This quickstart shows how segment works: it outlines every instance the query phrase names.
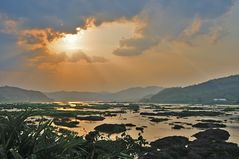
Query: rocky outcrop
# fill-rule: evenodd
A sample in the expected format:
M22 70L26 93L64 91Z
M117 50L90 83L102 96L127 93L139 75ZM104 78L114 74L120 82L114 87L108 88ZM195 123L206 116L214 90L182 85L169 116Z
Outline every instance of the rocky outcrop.
M148 158L155 159L191 159L238 159L239 153L239 148L237 144L233 143L225 142L229 139L230 135L227 131L220 129L210 129L193 135L196 139L190 142L187 137L179 136L174 136L162 138L155 141L151 143L151 151L144 154L139 159L150 159Z

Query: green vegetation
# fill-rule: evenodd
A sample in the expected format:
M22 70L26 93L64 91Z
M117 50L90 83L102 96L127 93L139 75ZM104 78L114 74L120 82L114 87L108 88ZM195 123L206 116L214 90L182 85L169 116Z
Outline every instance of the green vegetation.
M95 121L102 121L106 118L99 116L79 116L81 117L76 117L76 119L82 120Z
M221 103L236 104L238 103L239 93L239 75L235 75L237 76L232 76L224 78L212 80L204 83L187 87L181 88L172 88L166 89L153 96L149 101L149 102L170 103L201 103Z
M77 104L75 108L78 109L91 109L106 110L112 108L113 108L113 106L109 104L98 104L84 105Z
M51 121L45 122L38 125L27 125L26 119L31 115L27 112L18 114L12 115L5 114L7 115L0 117L0 129L1 133L0 140L0 159L26 159L24 158L32 159L41 158L62 159L71 158L73 159L77 157L75 156L82 157L90 155L85 150L86 141L82 137L78 137L74 135L69 133L66 137L62 135L58 135L54 128L51 125Z
M127 106L127 110L128 109L132 111L137 112L139 111L139 105L135 104L131 104Z
M106 115L113 114L124 113L126 112L122 110L114 111L108 111L86 110L81 110L75 109L74 111L68 110L66 109L75 108L68 105L48 104L28 103L24 104L0 104L0 109L9 110L8 113L9 114L14 114L16 110L13 109L17 109L17 112L23 112L26 110L31 110L32 114L32 115L39 116L46 116L54 118L76 118L77 116L86 115ZM5 113L4 111L0 111L0 114L4 114ZM61 110L58 109L61 108L65 108Z
M153 142L149 143L140 135L144 130L145 126L138 126L130 123L126 124L104 124L95 128L96 131L93 131L84 136L78 136L76 133L69 131L66 127L72 128L81 124L77 120L78 115L86 115L84 119L96 119L107 114L116 113L116 111L87 111L79 110L71 111L67 109L72 107L68 105L59 106L55 104L10 104L5 107L0 104L0 108L8 111L0 111L0 159L132 159L136 158L143 159L162 159L183 158L187 159L192 158L207 158L208 155L210 159L226 158L231 159L238 159L239 151L237 144L229 143L225 142L229 137L229 133L224 130L214 129L196 134L196 140L191 142L185 137L169 137L158 139ZM201 116L207 115L215 116L220 115L220 112L207 111L182 111L180 112L162 112L152 113L158 116L165 116L172 115L182 117L195 116L197 112ZM140 132L138 139L134 139L130 136L126 134L127 127L133 127ZM100 132L111 133L119 133L120 137L115 140L106 137ZM200 121L209 124L210 128L218 125L217 121L207 119ZM169 120L166 118L149 118L158 122ZM174 124L174 129L180 129L184 126ZM138 106L127 107L134 111ZM118 105L117 108L127 108L124 106ZM65 108L67 110L57 109L59 108ZM21 108L18 110L15 108Z
M28 124L26 121L29 116L32 114L28 112L23 113L19 113L12 115L7 114L0 116L0 130L1 134L0 139L0 158L3 159L67 159L97 159L118 158L131 159L143 149L141 141L142 137L138 140L134 140L129 136L125 134L122 135L122 138L115 141L99 140L100 136L98 132L92 132L88 134L85 138L77 136L75 134L68 131L64 129L60 129L61 134L57 130L57 128L52 127L50 121L43 123L42 122L37 125Z

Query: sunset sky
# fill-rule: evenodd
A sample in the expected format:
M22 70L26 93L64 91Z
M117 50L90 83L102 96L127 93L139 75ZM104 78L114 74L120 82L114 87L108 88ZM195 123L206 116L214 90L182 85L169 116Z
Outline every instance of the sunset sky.
M154 85L166 87L177 86L184 86L208 80L214 78L226 76L239 73L239 0L66 0L0 0L0 86L8 85L31 89L46 91L68 90L89 91L113 91L129 87Z

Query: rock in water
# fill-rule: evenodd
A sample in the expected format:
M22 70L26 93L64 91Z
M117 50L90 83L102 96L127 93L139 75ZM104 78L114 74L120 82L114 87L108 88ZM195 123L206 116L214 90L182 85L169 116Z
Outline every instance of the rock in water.
M161 149L168 148L175 146L175 145L180 146L186 146L189 142L188 138L181 136L169 136L171 137L167 137L160 139L159 139L151 143L151 146L157 148Z
M210 140L221 141L225 141L229 139L230 135L227 131L219 129L208 129L208 130L194 134L193 136L195 137L199 140Z
M107 133L112 134L116 133L120 133L126 131L126 128L124 124L104 124L100 125L96 127L95 128L96 131Z

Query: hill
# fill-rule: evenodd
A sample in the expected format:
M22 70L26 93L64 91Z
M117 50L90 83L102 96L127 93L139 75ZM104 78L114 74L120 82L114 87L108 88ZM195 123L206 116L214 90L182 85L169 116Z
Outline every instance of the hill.
M152 96L152 95L157 93L163 89L162 87L152 86L150 87L136 87L127 89L112 93L108 92L79 92L75 91L73 92L63 91L57 92L45 93L48 97L55 100L56 101L107 101L126 102L133 102L138 101L143 98L147 96Z
M55 101L101 101L107 99L107 98L110 94L111 93L103 92L86 92L70 91L57 91L59 92L55 92L45 93L47 96Z
M112 94L111 100L116 101L138 101L142 99L143 98L148 98L146 97L154 95L164 89L161 87L154 86L150 86L148 87L136 87L123 90L120 91Z
M169 88L162 91L151 97L148 101L148 102L169 103L237 103L239 98L239 75L233 75L235 76L230 76L228 77L211 80L203 83L186 87Z
M0 102L44 102L51 101L48 97L39 91L37 91L27 90L15 87L3 86L5 87L0 87Z

